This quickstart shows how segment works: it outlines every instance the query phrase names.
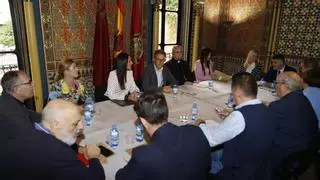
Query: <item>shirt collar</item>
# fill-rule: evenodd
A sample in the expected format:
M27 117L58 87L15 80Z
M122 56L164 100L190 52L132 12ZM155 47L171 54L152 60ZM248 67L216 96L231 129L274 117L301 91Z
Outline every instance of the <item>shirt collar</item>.
M252 105L261 104L262 103L261 100L257 99L253 99L242 103L235 107L235 109L239 109L245 106Z
M287 65L285 65L279 70L281 73L284 72L285 66Z
M48 129L43 127L40 123L36 123L34 124L35 128L36 129L40 131L42 131L48 134L51 134L49 130Z

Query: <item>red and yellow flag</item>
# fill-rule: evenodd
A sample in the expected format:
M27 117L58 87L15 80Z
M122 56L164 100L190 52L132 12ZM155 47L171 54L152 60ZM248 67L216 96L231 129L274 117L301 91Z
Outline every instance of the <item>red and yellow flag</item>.
M142 35L142 7L141 0L133 0L131 22L131 56L134 62L134 64L132 68L135 81L141 79L142 74L144 69L144 59Z
M117 27L115 36L114 40L114 44L113 57L115 57L120 53L124 51L125 47L124 27L124 18L125 14L124 1L122 0L117 0L117 20L116 18Z

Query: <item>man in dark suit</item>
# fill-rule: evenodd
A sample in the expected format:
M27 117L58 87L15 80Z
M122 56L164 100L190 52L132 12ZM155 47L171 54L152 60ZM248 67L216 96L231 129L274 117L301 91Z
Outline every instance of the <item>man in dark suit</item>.
M33 98L33 85L31 80L29 76L22 71L9 71L4 74L1 80L1 85L3 89L2 95L0 97L0 115L4 115L6 117L10 117L10 120L6 121L6 123L11 123L20 124L22 128L32 127L34 122L41 122L41 114L37 113L34 111L27 108L24 103L28 99ZM15 123L15 120L20 121ZM3 120L3 124L4 122L6 120Z
M152 65L149 65L149 66L145 68L142 81L143 90L145 91L154 90L161 90L165 92L171 92L171 86L173 85L177 85L177 81L176 80L170 71L165 65L164 67L164 63L166 59L166 53L162 50L156 50L154 54L153 61Z
M77 106L70 102L63 100L53 100L48 103L43 112L43 119L41 123L35 123L35 129L29 130L28 132L24 131L17 133L8 132L7 134L1 134L0 139L0 143L5 145L0 150L0 159L1 163L0 167L1 171L1 176L11 179L58 180L76 179L99 180L104 180L105 178L103 169L98 159L97 158L100 153L99 147L91 146L87 148L86 155L89 160L89 166L85 167L77 158L77 154L70 147L76 140L76 135L79 130L83 128L80 110ZM4 127L0 126L0 130L2 131ZM0 116L2 121L3 116Z
M182 59L183 55L183 48L181 45L177 45L172 48L172 59L164 64L167 66L177 81L178 81L178 85L182 85L187 81L192 82L196 79L195 78L190 69L186 61Z
M133 150L131 159L125 167L117 172L116 177L117 180L133 180L137 179L142 180L167 180L171 179L182 180L205 180L210 167L210 149L209 144L199 127L188 125L178 127L168 122L168 107L164 95L160 92L147 92L140 97L137 104L135 104L134 109L138 116L146 131L151 137L150 143L147 145L138 147Z
M281 54L277 54L272 57L272 65L264 78L265 81L269 82L273 82L275 81L277 76L282 73L285 72L291 71L296 72L296 69L290 66L289 66L285 63L285 59L283 55Z
M302 88L302 81L298 74L294 72L284 72L277 77L276 82L276 90L277 94L281 99L270 104L270 108L276 115L276 126L274 144L274 154L275 158L272 158L277 162L275 163L279 165L283 159L294 153L305 151L311 147L313 139L316 134L318 129L317 122L317 118L313 109L310 103L301 90Z

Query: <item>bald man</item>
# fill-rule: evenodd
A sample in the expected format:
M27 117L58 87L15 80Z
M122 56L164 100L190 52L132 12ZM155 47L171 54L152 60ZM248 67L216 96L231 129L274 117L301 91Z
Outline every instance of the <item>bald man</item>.
M270 104L270 108L276 115L276 125L274 143L274 150L275 160L279 160L275 164L280 164L287 157L293 154L298 152L302 152L310 148L312 144L313 137L317 132L317 118L308 99L303 95L302 88L302 81L298 74L294 72L283 72L277 77L276 82L276 90L277 94L281 99Z
M7 143L6 149L5 153L0 152L0 159L1 163L0 167L3 177L10 177L10 179L59 180L68 179L80 179L84 180L88 179L101 180L105 179L104 171L98 159L100 151L97 147L90 147L86 154L89 160L89 167L85 167L77 158L76 153L70 147L71 144L75 143L77 134L83 127L81 119L82 117L80 109L71 102L59 99L57 100L50 101L43 111L42 123L35 123L35 130L31 131L27 134L21 134L16 141Z

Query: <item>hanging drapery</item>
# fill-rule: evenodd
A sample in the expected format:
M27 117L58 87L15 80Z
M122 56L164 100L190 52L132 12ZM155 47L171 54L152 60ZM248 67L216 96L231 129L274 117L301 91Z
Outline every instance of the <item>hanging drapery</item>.
M106 13L105 2L104 0L98 0L98 7L96 17L95 34L94 38L93 59L93 81L95 86L106 85L107 83L107 77L111 69L112 64L111 62L109 45L108 24Z
M117 16L116 20L117 26L116 32L114 40L114 44L113 57L115 57L120 53L124 51L125 47L125 42L124 25L124 18L125 14L124 1L122 0L117 0Z
M131 56L134 62L133 69L132 67L134 78L135 80L139 80L141 77L144 67L144 60L143 45L141 28L142 24L141 0L133 0L131 22Z
M36 110L37 112L41 112L43 107L43 100L41 75L40 70L39 57L37 43L35 27L35 20L34 16L33 3L25 0L24 5L24 14L26 25L26 30L28 47L30 63L31 72L31 76L34 83L34 95Z

